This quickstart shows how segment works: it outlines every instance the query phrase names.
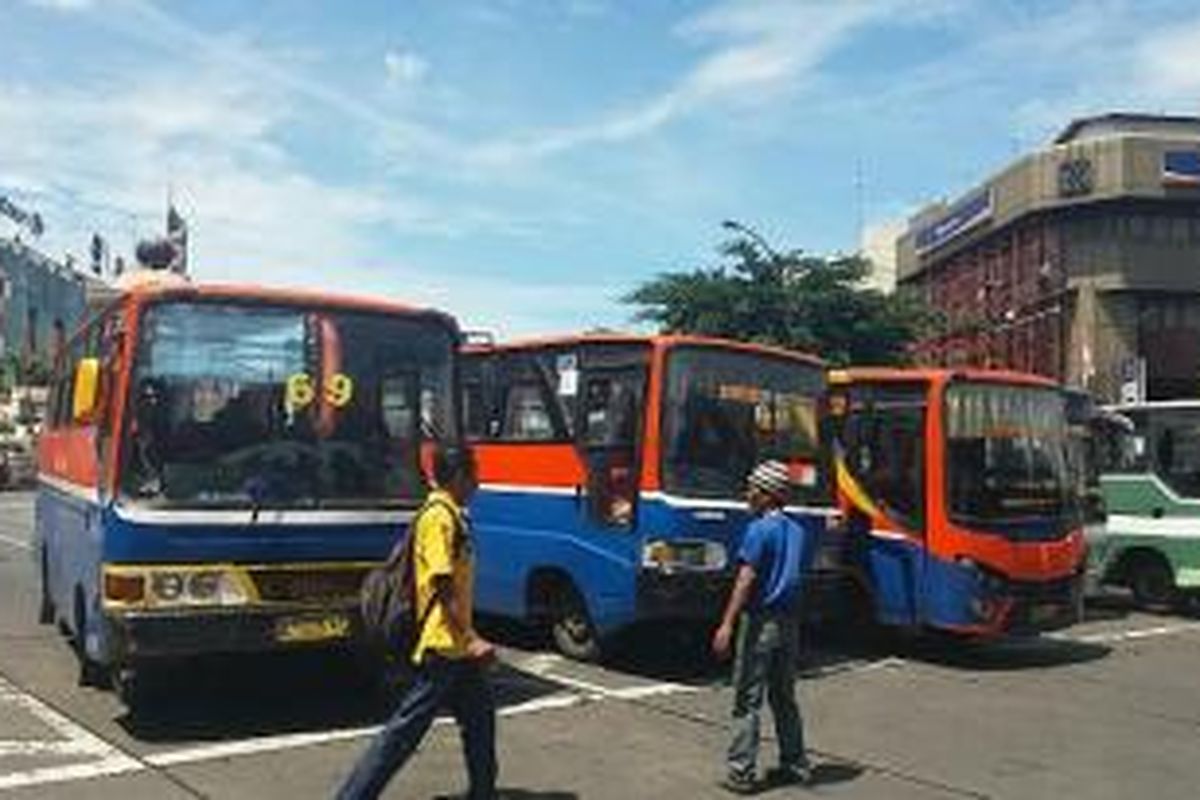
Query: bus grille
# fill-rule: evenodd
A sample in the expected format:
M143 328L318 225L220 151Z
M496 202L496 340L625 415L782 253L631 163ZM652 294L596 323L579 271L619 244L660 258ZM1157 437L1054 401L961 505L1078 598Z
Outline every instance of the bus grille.
M251 575L262 601L267 602L326 602L349 601L357 599L367 568L357 567L334 569L289 570L264 569L252 570Z

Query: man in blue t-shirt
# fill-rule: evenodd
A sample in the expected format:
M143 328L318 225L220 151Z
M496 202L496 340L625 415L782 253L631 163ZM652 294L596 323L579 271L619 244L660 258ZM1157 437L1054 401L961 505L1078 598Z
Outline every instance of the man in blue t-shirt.
M781 764L767 777L777 783L810 783L811 772L804 744L803 722L795 696L795 675L802 576L816 550L812 534L782 513L791 487L787 467L777 460L759 463L748 477L747 500L755 518L748 526L738 556L735 583L712 645L717 657L728 657L737 627L734 667L734 735L727 754L728 773L722 785L735 793L748 794L757 790L756 764L759 745L760 715L765 693L774 717Z

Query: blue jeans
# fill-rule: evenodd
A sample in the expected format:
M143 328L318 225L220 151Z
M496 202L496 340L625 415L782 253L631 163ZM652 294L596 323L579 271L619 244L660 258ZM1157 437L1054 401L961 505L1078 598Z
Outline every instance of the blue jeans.
M795 674L798 651L798 615L793 612L752 611L742 614L738 626L734 666L733 736L727 755L728 771L746 777L755 773L760 741L760 719L764 696L771 708L778 742L780 765L785 768L800 768L809 766L804 743L803 721L795 695Z
M337 794L338 800L357 800L378 797L395 773L401 768L417 747L431 726L441 704L447 704L459 727L469 778L469 799L481 800L494 798L497 767L495 752L495 706L486 672L486 666L474 661L444 659L431 654L419 666L409 687L395 712L361 757Z

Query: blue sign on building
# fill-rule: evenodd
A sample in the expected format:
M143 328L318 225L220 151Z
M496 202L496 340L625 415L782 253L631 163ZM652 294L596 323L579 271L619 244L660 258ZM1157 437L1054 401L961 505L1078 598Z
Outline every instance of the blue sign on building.
M1167 151L1163 154L1162 181L1163 185L1192 186L1200 186L1200 150L1184 150L1180 151Z
M990 187L966 197L953 206L950 211L937 221L918 230L915 237L915 245L917 253L923 253L934 249L990 218L993 212L993 193Z

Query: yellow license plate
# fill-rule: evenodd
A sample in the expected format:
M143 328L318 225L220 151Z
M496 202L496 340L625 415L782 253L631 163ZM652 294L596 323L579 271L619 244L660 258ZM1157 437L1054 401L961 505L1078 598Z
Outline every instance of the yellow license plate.
M327 615L315 617L286 618L279 621L276 626L276 640L282 643L294 643L315 642L346 638L350 635L350 621L345 615Z

